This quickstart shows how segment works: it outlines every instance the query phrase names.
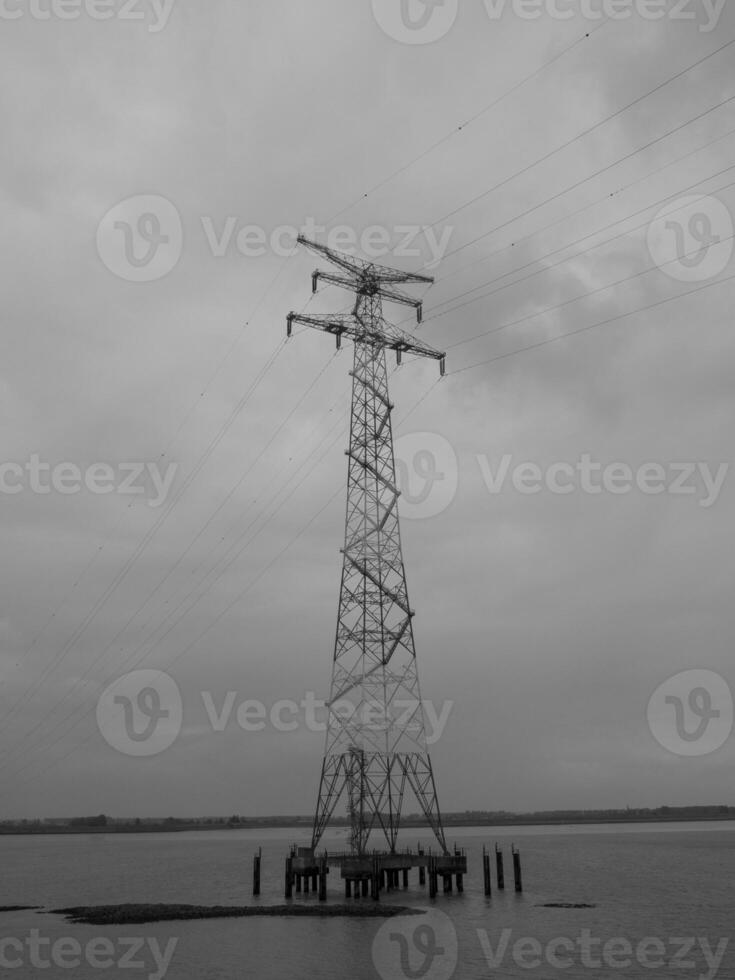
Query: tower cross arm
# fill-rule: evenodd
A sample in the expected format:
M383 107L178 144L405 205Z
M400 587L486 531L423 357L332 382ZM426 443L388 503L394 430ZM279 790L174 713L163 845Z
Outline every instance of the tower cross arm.
M335 265L356 277L357 282L367 278L375 282L398 284L402 283L425 284L431 285L435 282L433 278L418 274L405 272L352 257L306 238L300 234L297 239L298 243L322 256Z
M341 287L351 291L355 291L359 293L362 285L360 280L353 276L349 276L316 270L312 276L312 292L316 293L320 281ZM410 296L398 290L386 288L382 283L373 287L374 294L393 303L411 307L417 310L418 322L422 322L423 301Z
M379 290L379 295L383 298L391 302L406 306L410 306L416 309L418 322L421 323L423 318L423 301L415 299L397 290L387 289L382 285Z
M291 337L294 324L302 324L336 336L337 346L341 346L342 338L347 337L355 341L370 342L377 346L395 351L399 356L405 353L426 357L439 361L443 370L445 362L446 354L417 339L396 327L385 324L381 321L380 325L370 325L358 318L347 316L312 316L290 312L287 318L287 335Z
M359 280L354 277L316 270L313 274L312 278L313 284L313 293L317 291L319 281L323 281L352 291L359 288Z
M355 323L351 317L325 316L312 316L290 312L287 318L287 335L291 337L294 324L300 324L322 330L340 337L344 334L349 333L354 337Z
M363 276L370 264L359 259L353 258L312 240L308 239L302 235L298 235L297 243L304 246L327 259L335 265L347 272L359 277Z

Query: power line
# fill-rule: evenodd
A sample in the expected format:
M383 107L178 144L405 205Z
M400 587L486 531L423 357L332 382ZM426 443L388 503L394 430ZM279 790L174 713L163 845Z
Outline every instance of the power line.
M585 326L555 337L546 339L516 350L495 356L486 360L471 364L448 373L446 377L452 377L483 366L513 357L544 346L561 341L585 332L623 320L640 313L646 312L668 304L676 300L684 298L724 284L735 279L735 274L684 292L619 315Z
M214 438L210 442L182 486L143 537L136 548L111 583L61 650L49 663L37 679L11 708L4 718L0 730L3 730L17 709L28 702L52 672L58 668L106 604L142 554L159 529L168 518L178 502L186 492L240 414L252 395L270 370L285 346L285 340L273 352L253 383L237 404Z
M364 193L331 217L328 223L332 222L407 171L475 122L538 76L610 22L604 21L566 47L503 94L496 98L455 127L416 156L377 183Z
M204 386L200 394L194 401L159 458L166 458L170 453L178 438L212 385L219 375L269 294L285 270L285 263L282 263L278 271L254 306L248 319L241 328L235 339L222 356L214 372ZM112 540L125 515L124 511L115 523L103 544L98 546L68 592L44 622L24 651L21 659L25 660L33 651L51 623L68 603L73 594ZM138 499L134 498L125 508L126 512L133 508ZM0 732L4 727L4 720L0 726ZM11 713L16 708L11 707Z
M176 561L163 576L155 587L115 634L104 649L85 669L76 682L54 706L49 714L39 721L31 730L24 734L23 739L30 738L53 717L54 713L71 697L91 671L104 659L113 646L160 590L183 561L217 516L266 453L285 426L314 388L336 356L335 354L322 368L300 398L292 410L277 428L261 451L214 512L205 523ZM8 750L4 748L0 757Z
M548 313L557 311L585 299L610 289L627 283L695 255L701 253L701 245L697 248L659 265L655 263L643 270L575 297L564 302L500 325L448 346L446 351L451 351L474 341L503 331L509 328L531 320ZM725 238L721 238L709 247L716 247L727 242L732 241L735 236L731 235Z
M257 537L301 486L325 457L342 433L340 432L309 470L269 516L261 528L247 540L234 557L220 572L205 590L174 624L174 627L198 601L206 595L221 578L242 552ZM218 614L214 621L210 623L204 631L182 651L178 653L172 661L165 666L168 669L191 650L196 643L200 642L204 637L250 590L266 573L278 559L308 528L304 528L291 540L288 546L273 559L265 569L253 580L249 584L229 605ZM36 744L29 747L23 746L22 753L27 751L36 752L43 749L50 744L49 740L66 722L71 720L76 715L80 716L58 737L63 737L68 734L80 723L94 711L94 707L88 709L84 704L74 709L61 719L51 731L46 733ZM135 669L141 662L149 656L152 651L161 641L162 637L157 642L151 650L146 651L132 664L131 669ZM12 774L18 775L34 764L34 759ZM8 759L0 765L0 772L13 764L14 759ZM139 648L126 658L122 666L129 664L131 657L140 652ZM242 536L257 522L261 512L245 531ZM300 468L304 465L313 454L313 451L311 452ZM308 526L320 515L318 513L310 522ZM330 499L322 510L327 507L334 497ZM168 629L165 636L172 630L173 626Z
M342 425L340 431L310 468L292 489L280 502L256 533L249 538L231 559L220 570L216 577L195 600L152 646L145 650L146 642L131 654L141 653L130 669L135 669L146 659L172 630L214 586L224 575L242 553L277 515L291 498L320 464L344 432L346 426ZM175 656L166 666L168 670L183 657L213 629L221 620L264 576L287 550L297 541L332 502L341 491L339 488L335 493L308 523L269 563L218 615L197 638ZM49 739L67 722L82 711L82 715L76 719L66 731L61 733L62 738L91 714L94 708L85 710L83 705L67 714L51 731L44 734L43 738L29 748L24 747L24 751L36 752L47 744ZM299 467L300 471L329 436L328 432L316 448L310 452ZM403 424L432 390L433 386L398 423ZM76 746L72 746L62 759L54 762L61 761L88 742L94 733L93 733ZM37 760L31 760L13 774L17 776L33 766ZM240 537L241 540L264 512L248 526ZM128 666L131 659L130 654L120 667ZM13 760L6 760L0 767L4 770ZM48 767L30 778L36 778L48 771ZM223 558L227 557L232 548L239 541L235 541ZM196 591L192 590L177 609ZM205 578L211 575L211 570ZM336 427L332 426L330 432Z
M342 486L338 489L314 515L308 522L269 563L261 572L235 600L219 614L216 620L194 642L198 642L246 595L255 584L263 578L278 561L310 528L344 490ZM76 745L72 745L66 753L59 759L52 760L49 765L29 778L21 782L21 785L26 785L58 765L85 745L97 734L92 732ZM13 774L14 778L21 775L35 764L39 760L31 760ZM174 663L190 650L195 643L191 643L172 663ZM169 664L167 670L173 665Z
M463 292L442 305L459 300L480 289L499 282L503 279L529 268L547 259L594 237L602 232L631 220L631 219L664 203L676 199L688 191L733 169L735 163L714 174L699 180L685 188L655 202L651 203L627 216L610 223L572 242L559 247L519 267ZM543 274L630 234L635 231L645 228L648 222L643 223L604 240L550 265L546 266L518 279L512 281L436 314L425 317L424 322L427 323L441 318L491 296ZM717 189L711 193L718 193L733 186L732 182ZM673 214L682 209L683 206L666 213Z
M667 79L623 107L619 109L523 168L436 220L430 227L435 228L440 224L510 183L514 180L530 171L599 129L676 81L722 52L735 45L735 38Z
M699 121L725 105L735 101L735 94L660 136L603 168L571 185L558 193L458 247L447 252L443 258L447 259L545 206L551 203L631 158L659 143L695 122ZM731 130L726 134L708 142L696 150L691 151L674 161L669 162L598 200L534 233L538 234L607 200L618 195L631 187L711 146L732 134L735 130ZM436 281L441 282L485 261L499 252L515 246L534 235L530 235L475 262L468 264Z
M215 585L243 552L264 529L265 525L243 543L234 556L220 570L215 578L183 612L166 631L149 649L145 649L154 635L169 618L177 612L186 601L192 597L197 590L216 569L245 538L249 530L255 526L267 509L274 497L270 497L265 509L261 511L232 543L223 556L216 562L214 567L205 575L203 580L189 592L174 610L156 628L148 639L144 641L117 666L119 670L128 664L136 654L141 654L132 667L135 667L150 655L172 630L196 604L210 592ZM83 713L86 706L82 705L73 709L57 722L51 731L44 733L41 739L29 747L24 744L23 751L36 751L69 720L75 715L79 715L80 709ZM310 475L339 437L339 432L328 448L293 489L286 499L282 501L268 518L266 524L270 522L276 514ZM296 472L287 481L287 485L309 461L312 456L316 453L334 429L334 424L328 433L300 464ZM35 733L44 724L48 721L48 715L24 738L26 739ZM78 718L67 731L71 731L84 717ZM10 764L12 760L7 760L0 766L3 770ZM91 669L99 660L90 666L80 680L89 673ZM328 363L332 363L333 357Z

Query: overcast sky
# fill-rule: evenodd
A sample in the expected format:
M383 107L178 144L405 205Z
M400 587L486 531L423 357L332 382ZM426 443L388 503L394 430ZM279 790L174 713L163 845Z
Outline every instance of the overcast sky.
M407 360L391 377L397 437L408 450L403 542L424 699L452 710L431 750L442 809L521 809L733 802L734 737L727 732L733 674L735 473L731 472L735 354L732 319L735 120L733 46L701 61L735 37L735 10L691 0L697 20L644 18L640 3L627 20L588 20L576 2L569 20L464 0L454 22L452 0L421 23L418 0L401 12L399 1L220 2L61 7L6 0L0 37L2 86L3 449L0 772L3 816L310 813L315 802L324 736L301 719L296 731L244 731L235 718L240 702L275 703L328 693L341 562L351 347L335 355L333 338L307 329L284 345L286 315L309 301L314 255L282 256L278 227L346 226L367 249L391 242L378 261L438 278L426 296L421 338L448 353L447 376L439 382L436 362ZM165 670L182 692L182 729L169 748L146 757L126 753L99 729L96 704L111 683L133 669ZM684 729L676 730L673 700L650 725L649 699L670 677L689 670L710 671L691 704L680 687ZM100 490L38 492L50 472L31 473L34 458ZM174 483L133 496L121 492L138 464ZM710 752L679 736L719 709ZM308 312L342 312L350 295L328 287L309 303ZM582 474L587 463L622 464L616 484ZM229 691L237 695L223 732L210 723ZM438 480L423 487L422 464L433 458ZM394 322L406 320L404 308L385 307Z

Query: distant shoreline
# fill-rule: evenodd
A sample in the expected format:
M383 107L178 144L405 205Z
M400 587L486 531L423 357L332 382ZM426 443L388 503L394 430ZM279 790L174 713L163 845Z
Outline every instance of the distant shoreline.
M7 822L0 824L0 836L181 833L232 830L310 829L312 820L307 816L220 819L214 818L192 819L169 818L163 821L147 820L119 820L101 816L93 818L76 818L68 823L52 821ZM699 822L706 823L735 820L735 807L675 808L646 811L597 811L579 812L559 811L535 814L492 814L476 812L444 815L443 820L444 828L471 827L580 826L608 824L683 823ZM428 829L428 825L421 819L412 817L402 820L402 829L407 830ZM334 827L346 828L348 824L344 818L332 821Z

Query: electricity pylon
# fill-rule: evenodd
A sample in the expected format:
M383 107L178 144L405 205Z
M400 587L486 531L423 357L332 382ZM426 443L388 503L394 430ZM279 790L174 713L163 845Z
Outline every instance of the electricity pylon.
M357 260L299 236L299 242L328 259L340 272L314 272L313 293L321 280L355 292L355 305L349 316L311 316L289 313L288 336L297 322L333 334L339 347L346 336L354 342L354 355L345 539L342 575L325 748L312 840L315 849L346 789L353 853L364 854L372 830L382 830L391 852L395 850L406 789L410 787L444 853L446 845L430 758L427 749L412 625L414 614L409 604L400 538L398 502L386 358L386 349L395 351L399 363L404 352L437 359L444 375L445 355L383 319L382 300L415 307L421 322L421 302L395 289L398 284L432 284L432 279Z

